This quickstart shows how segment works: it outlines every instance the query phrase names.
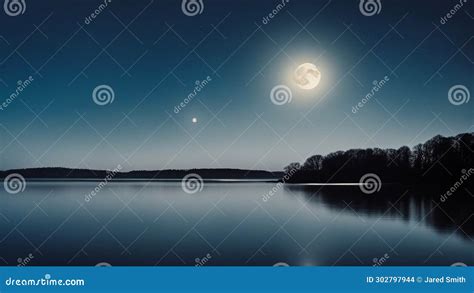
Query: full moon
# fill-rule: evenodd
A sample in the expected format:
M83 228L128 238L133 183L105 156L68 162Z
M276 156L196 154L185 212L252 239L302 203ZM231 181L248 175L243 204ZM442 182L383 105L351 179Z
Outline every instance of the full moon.
M298 86L302 89L306 90L310 90L316 88L319 84L321 80L321 74L318 68L314 64L310 63L305 63L298 66L294 73L294 80Z

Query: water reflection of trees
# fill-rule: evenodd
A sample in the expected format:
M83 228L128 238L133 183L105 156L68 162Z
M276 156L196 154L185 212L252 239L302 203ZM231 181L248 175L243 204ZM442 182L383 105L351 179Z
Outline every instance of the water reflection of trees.
M303 196L313 204L322 204L337 211L350 208L362 216L378 218L382 216L386 218L397 218L418 223L426 224L441 232L455 232L474 241L474 219L473 210L474 198L466 188L457 191L445 201L440 201L441 195L445 193L447 189L430 186L407 186L385 184L380 192L370 195L365 194L356 186L319 186L297 185L284 185L294 194Z

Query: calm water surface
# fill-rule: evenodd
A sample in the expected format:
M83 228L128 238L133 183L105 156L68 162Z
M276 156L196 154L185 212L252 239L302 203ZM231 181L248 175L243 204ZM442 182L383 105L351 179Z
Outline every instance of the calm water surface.
M98 182L28 182L26 190L15 196L0 190L0 264L15 265L28 259L28 265L93 265L104 262L113 265L239 265L272 265L283 262L293 266L302 265L428 265L450 265L457 262L474 265L473 243L472 198L462 199L463 204L453 205L461 200L461 195L437 206L434 201L441 193L386 186L376 195L366 196L354 187L284 186L263 200L276 185L271 183L205 183L202 192L190 195L183 191L179 182L120 182L110 183L88 201L84 198L97 186Z

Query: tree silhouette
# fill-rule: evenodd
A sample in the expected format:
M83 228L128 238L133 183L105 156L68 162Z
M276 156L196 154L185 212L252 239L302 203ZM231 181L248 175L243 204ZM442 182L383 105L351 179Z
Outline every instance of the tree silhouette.
M405 145L397 149L382 149L378 148L368 149L352 149L345 151L336 151L325 156L319 155L314 155L308 158L297 172L293 172L291 178L286 182L358 182L363 175L369 173L375 173L386 182L413 183L437 183L448 182L462 175L464 171L474 168L474 133L466 133L451 137L445 137L438 135L422 144L418 144L411 149ZM287 174L296 167L300 167L299 163L292 163L284 169Z

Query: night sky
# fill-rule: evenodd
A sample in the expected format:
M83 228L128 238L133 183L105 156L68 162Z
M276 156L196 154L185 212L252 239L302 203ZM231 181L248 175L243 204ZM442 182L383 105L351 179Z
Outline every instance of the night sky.
M33 80L19 95L0 110L0 169L52 166L109 169L121 164L125 170L216 167L280 170L291 161L302 162L311 155L353 148L413 146L438 134L449 136L474 130L474 101L454 105L447 97L452 86L461 85L474 93L474 6L469 0L443 25L441 20L459 1L406 1L382 0L379 14L364 17L357 1L289 0L274 17L263 21L282 1L260 0L203 0L201 15L187 16L182 9L181 1L113 0L94 18L85 21L103 2L90 0L40 1L26 0L24 14L9 16L0 9L0 103L4 103L16 91L17 81ZM314 63L321 72L321 82L315 90L301 90L290 76L301 63ZM292 102L277 106L270 98L271 89L279 85L286 85L292 92ZM98 105L92 97L94 88L105 84L114 90L113 103ZM357 112L352 110L374 87L373 81L388 80ZM208 79L208 83L180 111L175 110L195 88L196 82Z

